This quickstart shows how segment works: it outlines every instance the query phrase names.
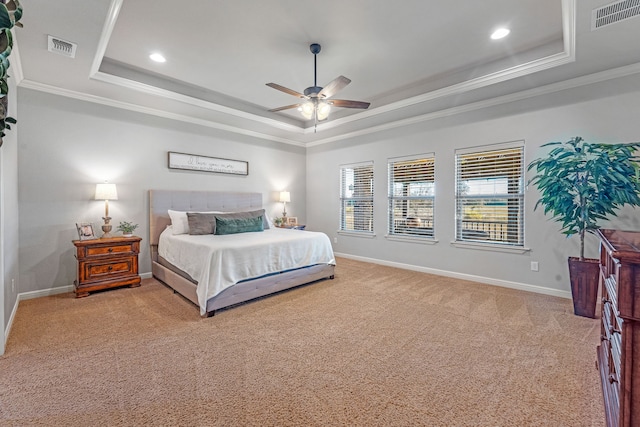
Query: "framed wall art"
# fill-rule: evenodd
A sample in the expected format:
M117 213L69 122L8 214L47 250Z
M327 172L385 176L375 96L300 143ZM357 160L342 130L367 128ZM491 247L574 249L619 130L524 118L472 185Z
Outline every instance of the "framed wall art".
M248 176L248 170L249 166L247 161L243 161L190 154L174 152L168 152L168 167L171 169L177 169L198 171Z

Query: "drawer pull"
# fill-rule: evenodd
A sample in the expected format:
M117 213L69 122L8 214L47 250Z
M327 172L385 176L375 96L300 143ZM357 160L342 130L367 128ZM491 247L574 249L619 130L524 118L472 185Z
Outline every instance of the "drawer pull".
M601 302L604 304L608 304L609 303L610 305L611 301L605 297L603 297Z
M610 332L613 333L621 334L621 331L612 326L610 329Z
M113 248L108 248L108 252L110 253L113 252Z
M108 270L110 271L114 268L112 266L108 266Z

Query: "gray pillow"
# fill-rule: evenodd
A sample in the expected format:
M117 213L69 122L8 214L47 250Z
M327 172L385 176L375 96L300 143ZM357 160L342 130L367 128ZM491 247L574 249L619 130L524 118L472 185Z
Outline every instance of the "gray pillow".
M196 235L215 234L215 225L216 221L215 216L217 214L209 213L197 213L187 212L187 216L189 228L189 235Z

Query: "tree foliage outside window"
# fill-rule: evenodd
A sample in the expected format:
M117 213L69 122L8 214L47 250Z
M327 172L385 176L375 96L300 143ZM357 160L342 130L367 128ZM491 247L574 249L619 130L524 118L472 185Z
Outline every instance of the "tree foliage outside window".
M341 176L341 187L340 198L341 202L340 223L340 231L345 231L369 233L373 233L373 198L374 194L373 175L373 162L361 163L363 164L347 165L341 166L340 170Z
M389 205L388 231L389 235L417 237L434 237L434 202L435 190L434 159L433 155L426 155L412 158L390 159L388 163L389 189L388 201Z
M485 150L477 149L456 152L456 241L466 241L515 246L524 246L524 148L522 142L499 147L489 147Z

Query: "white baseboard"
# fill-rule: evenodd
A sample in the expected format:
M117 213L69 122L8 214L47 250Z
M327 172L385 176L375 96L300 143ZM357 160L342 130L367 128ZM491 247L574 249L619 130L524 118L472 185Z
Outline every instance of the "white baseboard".
M20 293L17 294L17 297L8 322L5 331L5 349L6 347L6 342L8 339L11 328L15 318L20 301L58 294L68 292L72 292L74 288L72 284L67 286L65 286L43 290L32 291Z
M341 253L334 253L335 256L392 267L437 275L465 280L473 281L485 284L520 290L571 299L571 293L567 291L510 281L485 277L437 269L383 260Z
M54 295L67 292L73 292L75 286L71 285L65 286L41 290L19 293L17 297L5 330L5 349L9 335L18 307L20 301ZM152 271L147 273L140 273L141 279L147 279L152 278Z

